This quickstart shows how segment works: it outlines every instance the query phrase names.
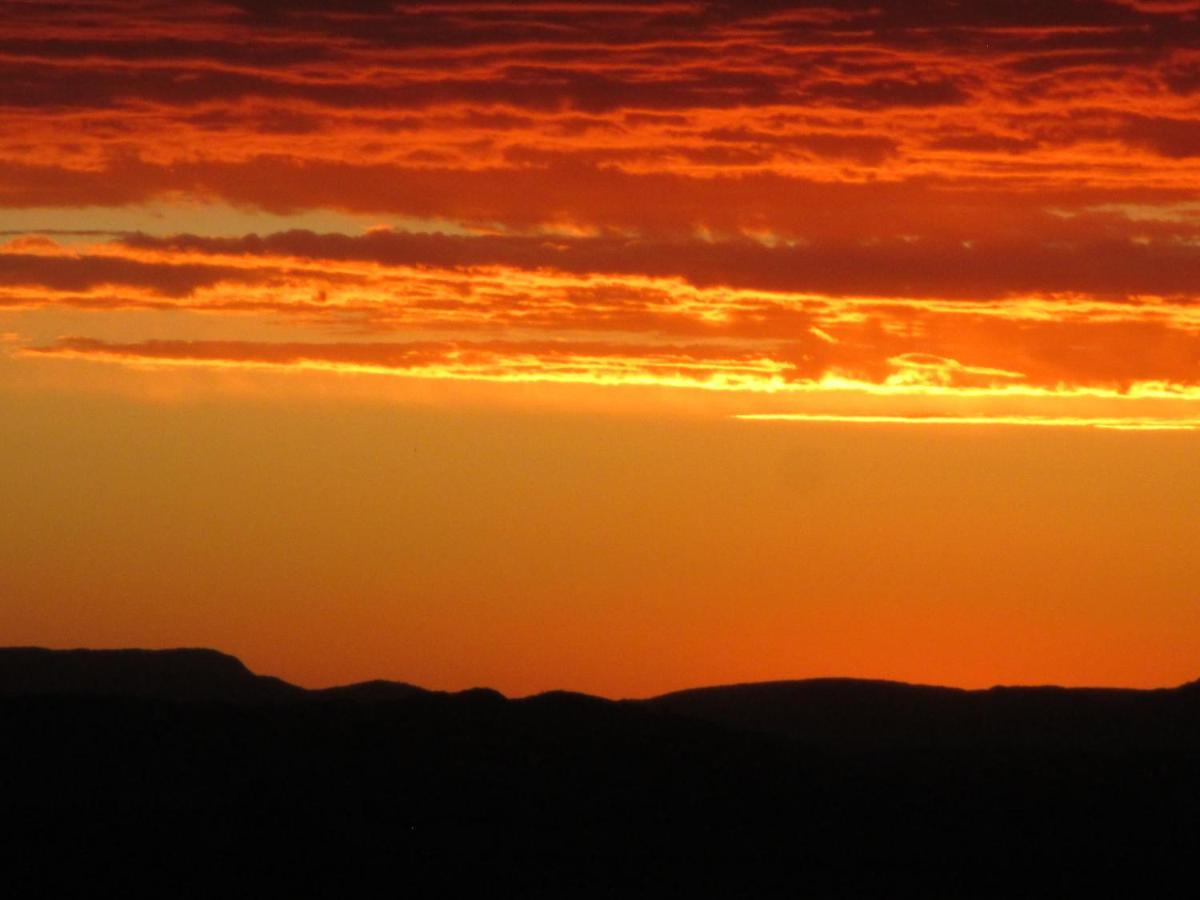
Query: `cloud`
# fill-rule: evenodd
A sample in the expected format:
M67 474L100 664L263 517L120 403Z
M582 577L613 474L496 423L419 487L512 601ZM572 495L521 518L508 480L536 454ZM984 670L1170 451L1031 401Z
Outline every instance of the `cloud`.
M1179 212L1198 192L1200 17L1184 0L1084 0L1059 4L886 0L836 2L476 2L239 2L178 11L140 0L113 6L50 0L13 5L0 31L0 228L14 238L0 249L0 305L17 320L53 309L109 313L131 338L109 344L82 337L28 353L165 364L353 367L428 377L591 380L768 392L842 381L881 390L1127 393L1139 385L1196 386L1200 219ZM382 229L355 235L293 231L200 238L187 220L163 222L170 237L130 234L103 241L101 211L148 203L201 216L205 205L261 209L283 218L307 212L426 223L424 232ZM44 208L78 217L71 246L3 224L4 211ZM176 340L138 341L136 329L165 309L182 328ZM312 339L272 344L250 339L250 327L282 325ZM246 323L245 341L196 342L198 316L234 335Z
M1127 116L1123 132L1128 140L1148 147L1160 155L1173 159L1184 159L1200 156L1200 118L1185 119L1164 117L1138 116Z
M1069 226L1058 231L1054 241L917 239L913 237L869 242L828 241L795 245L770 243L750 237L703 241L642 239L613 236L577 237L553 235L454 235L378 230L360 237L295 231L264 236L228 238L128 236L123 243L132 249L252 257L299 257L312 260L353 260L395 266L459 267L504 266L523 269L545 269L580 275L591 273L667 278L676 276L699 288L719 286L828 295L986 300L1021 295L1070 294L1115 299L1153 295L1191 301L1200 278L1200 228L1196 223L1176 223L1174 235L1140 241L1098 234L1094 225L1084 222L1073 235Z
M311 369L449 379L508 382L545 382L682 387L722 390L768 391L783 388L790 365L721 347L653 346L634 349L620 344L492 341L488 342L332 343L311 344L195 341L148 341L129 345L82 338L67 338L48 346L24 349L25 355L60 356L141 364L193 365Z
M111 12L56 2L15 6L0 37L0 98L11 126L0 140L0 160L27 165L57 159L70 171L94 171L107 159L122 156L156 164L277 158L304 164L361 159L369 166L435 158L474 171L538 153L595 165L614 160L639 171L736 170L747 165L788 176L806 158L823 179L860 180L885 160L888 178L909 178L924 165L921 151L952 111L956 127L982 130L1003 117L1015 141L1057 132L1070 142L1076 111L1086 108L1188 121L1188 93L1200 25L1188 6L1085 1L1066 4L971 3L675 4L450 3L365 6L346 16L326 4L278 5L268 13L217 7L183 18L146 2ZM1027 183L1052 157L1030 170L988 170L991 180ZM734 153L719 134L740 130L763 137ZM1052 171L1063 182L1079 176L1079 160L1060 159ZM951 177L980 177L964 163L939 165ZM165 190L204 190L181 172ZM1132 137L1126 152L1133 157L1159 145ZM1090 166L1107 166L1112 157L1091 151ZM784 129L770 127L789 114L797 121ZM825 156L842 160L840 168L820 163ZM1140 180L1126 167L1126 184Z
M27 254L16 252L0 252L0 286L42 287L53 291L78 292L115 285L146 289L165 298L178 298L188 296L203 287L209 287L224 279L233 277L242 282L254 281L254 272L222 270L219 266L195 265L184 263L157 264L116 257Z
M952 284L945 253L873 248L770 247L751 241L657 244L610 237L415 234L378 230L359 237L296 232L237 238L131 236L68 254L43 241L41 254L0 253L18 264L15 285L0 284L0 306L170 309L234 321L245 316L306 329L324 341L272 346L271 366L312 365L311 353L344 353L323 363L410 369L393 351L518 353L558 372L564 352L589 357L588 371L657 372L655 361L685 352L692 367L760 366L760 375L739 377L764 389L833 377L884 386L923 385L952 389L1095 388L1119 392L1143 382L1200 385L1200 307L1190 294L1176 298L1089 294L1082 290L982 297ZM1118 247L1091 272L1084 263L1101 255L1094 246L1058 273L1163 286L1144 273L1121 273ZM842 270L867 265L887 273L881 293L841 294L827 288L849 284ZM142 346L138 358L172 357L181 346L195 359L208 359L214 346L183 340ZM924 267L933 289L925 295L909 292L895 267L906 260ZM1185 284L1192 270L1162 258L1134 260ZM974 259L985 276L992 265L998 278L1019 261L999 252ZM91 357L113 356L112 350L78 341L65 349ZM675 372L670 386L694 386L698 379ZM754 284L774 270L788 286ZM387 346L363 338L404 338ZM968 262L972 248L958 248Z

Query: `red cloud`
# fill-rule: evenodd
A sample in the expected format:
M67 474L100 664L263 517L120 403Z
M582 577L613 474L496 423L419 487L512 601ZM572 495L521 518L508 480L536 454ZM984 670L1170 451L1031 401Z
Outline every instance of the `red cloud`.
M314 361L462 373L564 371L661 373L683 385L734 372L744 387L844 377L883 387L919 382L950 388L1126 388L1144 382L1194 386L1200 262L1198 78L1200 27L1194 3L1171 0L1085 0L1050 5L1000 2L688 3L436 2L413 5L248 2L181 9L136 0L118 5L51 2L13 5L0 30L0 208L78 209L80 233L102 226L95 207L216 202L288 215L305 209L426 220L445 234L381 231L361 236L302 233L194 238L186 220L164 222L163 234L68 250L25 240L0 252L0 306L173 309L233 320L234 313L312 330L312 343L59 344L46 351L110 357L292 365ZM349 331L401 338L405 348L343 341Z

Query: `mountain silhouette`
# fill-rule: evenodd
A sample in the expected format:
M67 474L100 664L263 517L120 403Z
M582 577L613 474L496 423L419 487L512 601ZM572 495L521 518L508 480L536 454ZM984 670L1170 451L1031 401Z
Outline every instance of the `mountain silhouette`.
M644 702L651 708L748 731L782 735L810 745L859 749L999 746L1064 747L1095 750L1103 748L1138 747L1200 748L1200 693L1193 683L1172 689L1149 690L1045 687L995 687L981 691L854 679L814 679L691 689L664 695Z
M372 680L364 682L332 687L308 692L309 696L332 701L342 700L364 702L387 702L412 699L433 693L420 687L406 683L384 680Z
M999 746L1071 747L1089 749L1131 747L1200 748L1200 681L1169 689L1142 690L1101 688L1006 687L972 690L863 679L823 678L693 688L646 699L620 701L621 705L674 717L696 720L743 732L784 737L810 747L864 749ZM66 695L244 703L328 701L391 703L450 695L402 682L377 680L312 690L252 672L238 658L208 649L144 650L51 650L40 648L0 648L0 696ZM612 701L564 691L553 691L515 702L549 706L556 702L576 702L592 709ZM506 700L499 692L479 688L460 694Z
M237 658L209 649L142 650L138 649L106 650L52 650L41 648L24 647L20 648L0 648L0 696L61 694L153 698L191 701L220 700L244 702L294 698L302 693L301 689L276 678L255 675Z
M484 688L448 694L390 681L310 691L250 672L237 659L210 651L58 651L18 648L0 651L0 795L8 836L0 851L11 896L62 896L139 884L160 896L267 895L373 896L380 892L437 896L487 896L1008 897L1154 894L1170 878L1187 876L1200 841L1200 691L1195 683L1161 691L1001 687L980 692L843 678L700 688L643 700L614 701L560 690L514 700Z

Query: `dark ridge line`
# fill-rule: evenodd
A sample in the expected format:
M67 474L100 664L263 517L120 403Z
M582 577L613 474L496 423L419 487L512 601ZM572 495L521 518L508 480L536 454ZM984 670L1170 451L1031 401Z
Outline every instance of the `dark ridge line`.
M394 700L420 696L491 695L515 702L554 697L595 700L630 705L660 703L717 694L729 696L764 692L843 691L940 694L964 699L1016 693L1071 696L1150 697L1200 690L1200 678L1177 685L1147 688L1112 686L1068 686L1053 684L997 684L984 688L971 688L887 679L832 676L723 683L690 687L642 697L610 697L566 689L550 689L527 695L509 696L494 688L479 686L458 690L433 689L403 681L380 678L316 688L303 687L270 675L255 673L240 658L209 647L143 648L51 648L31 645L0 647L0 696L31 692L12 684L12 661L22 657L35 661L62 661L67 667L74 663L151 663L146 675L154 674L155 663L167 663L157 670L177 677L185 673L188 666L208 662L216 674L241 677L277 692L298 699ZM69 693L123 693L118 689L97 685ZM170 663L180 663L172 672Z

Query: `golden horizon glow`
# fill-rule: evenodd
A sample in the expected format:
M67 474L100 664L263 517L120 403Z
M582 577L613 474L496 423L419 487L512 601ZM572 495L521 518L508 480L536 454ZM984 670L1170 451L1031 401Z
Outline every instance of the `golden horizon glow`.
M1102 418L1060 418L1025 416L900 416L809 414L786 413L766 414L737 414L736 419L752 421L807 422L857 424L949 425L1003 425L1037 427L1094 428L1100 429L1140 431L1191 431L1200 429L1200 419Z

